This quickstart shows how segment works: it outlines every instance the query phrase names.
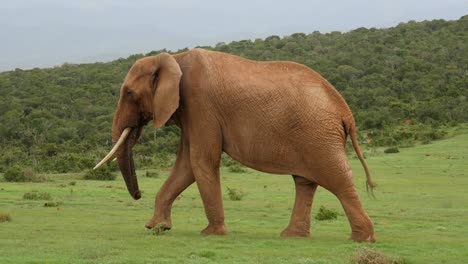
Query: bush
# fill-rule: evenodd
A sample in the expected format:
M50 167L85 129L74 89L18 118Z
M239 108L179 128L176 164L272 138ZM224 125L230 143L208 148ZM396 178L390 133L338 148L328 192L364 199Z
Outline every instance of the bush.
M247 172L246 168L239 163L235 163L235 164L228 165L228 168L229 172L236 173L243 173Z
M420 142L425 145L432 143L431 142L431 140L429 139L424 139Z
M89 170L85 173L84 178L86 180L114 180L116 179L116 175L113 173L111 171L108 167L109 166L102 166L101 168L94 170Z
M145 176L149 178L159 178L160 176L159 172L155 171L146 171Z
M385 148L384 153L390 154L391 153L399 153L399 151L398 147L391 147L386 149Z
M447 135L447 133L445 130L437 129L430 129L426 131L425 131L419 135L418 134L418 139L420 139L423 143L427 144L427 142L428 142L441 139Z
M36 177L36 173L33 168L29 167L22 169L22 172L26 178L27 179L31 180L32 182Z
M9 222L11 221L11 217L10 214L6 213L0 212L0 223L5 222Z
M118 165L119 164L115 161L116 162L107 162L106 164L109 169L111 172L115 172L120 171Z
M5 171L4 177L6 181L11 182L43 182L48 180L47 177L43 176L38 176L35 171L31 168L29 167L22 169L18 166L13 166L11 167Z
M87 168L94 167L95 163L94 161L95 161L91 156L87 155L83 155L75 153L71 154L70 152L70 154L66 154L58 155L57 157L57 161L55 164L55 170L56 170L61 173L72 172L78 172L83 170Z
M61 203L63 202L46 202L45 204L44 202L44 207L57 207L63 204Z
M247 171L245 167L238 162L234 160L225 154L223 154L221 158L221 164L222 166L226 166L228 168L229 172L238 173L244 173Z
M49 179L48 177L44 175L40 175L36 174L36 172L31 168L25 168L23 171L24 174L29 181L34 182L44 182L49 181Z
M30 191L32 192L28 192L23 195L23 199L30 200L52 200L52 198L50 194L46 192Z
M336 220L338 215L338 212L334 210L329 209L324 206L320 206L319 211L315 217L315 219L320 221L327 220Z
M9 182L25 182L27 181L26 177L19 167L17 166L12 166L5 171L4 175L4 179Z
M227 189L227 193L230 200L233 201L239 201L243 198L244 194L241 190L233 189L232 189L228 187Z
M382 146L397 145L401 147L406 146L410 147L414 145L418 141L424 144L428 144L432 141L442 139L447 135L447 131L443 129L435 127L425 124L417 124L408 126L400 127L390 127L380 130L375 130L367 132L367 136L372 139L371 146Z

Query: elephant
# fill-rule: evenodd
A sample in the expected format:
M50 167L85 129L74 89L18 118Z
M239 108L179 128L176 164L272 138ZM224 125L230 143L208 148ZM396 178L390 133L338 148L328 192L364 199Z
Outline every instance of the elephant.
M225 53L196 48L177 54L162 53L138 59L129 70L122 84L112 127L112 140L114 147L96 167L100 166L115 156L129 192L134 199L140 199L141 195L138 185L132 151L145 125L151 121L156 129L170 123L176 124L182 131L176 159L170 174L156 195L154 214L145 226L149 229L156 227L166 230L172 229L171 210L174 200L189 186L195 182L201 196L208 223L202 234L227 235L220 182L220 160L223 152L247 167L268 173L292 175L295 186L295 201L289 224L280 234L284 237L310 237L310 217L313 198L318 186L325 188L338 198L344 210L351 228L351 239L358 242L375 242L373 223L363 208L355 187L352 172L345 151L347 136L351 137L352 145L365 170L367 186L374 187L369 171L358 144L355 121L348 105L336 89L319 74L304 65L288 61L254 61Z

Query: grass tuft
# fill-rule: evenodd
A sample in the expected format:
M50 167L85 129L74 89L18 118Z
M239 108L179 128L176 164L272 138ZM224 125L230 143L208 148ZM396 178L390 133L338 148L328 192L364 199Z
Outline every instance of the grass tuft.
M28 192L23 195L23 199L28 200L52 200L52 196L48 193L46 192L30 191L32 192Z
M200 252L197 254L201 257L208 258L212 258L216 255L215 252L211 251L210 251L205 250Z
M11 217L9 213L6 213L0 212L0 223L5 222L9 222L11 221Z
M334 210L326 208L324 205L320 206L319 211L315 217L315 219L320 221L329 220L336 220L338 215L338 212Z
M44 202L44 207L58 207L63 204L61 203L63 202L46 202L45 204Z
M238 201L242 200L243 196L244 196L244 192L241 190L236 189L232 189L228 187L227 189L227 193L230 200L233 201Z
M157 225L153 228L150 230L149 231L152 235L159 236L164 235L168 230L165 225L161 224L160 224L158 225Z
M229 171L229 172L236 173L246 173L247 171L245 167L238 163L234 163L236 164L232 164L227 166Z

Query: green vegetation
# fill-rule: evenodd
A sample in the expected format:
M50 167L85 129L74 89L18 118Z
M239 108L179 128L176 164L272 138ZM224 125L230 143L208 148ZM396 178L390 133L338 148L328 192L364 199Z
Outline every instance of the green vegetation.
M156 226L152 229L148 231L149 233L153 235L158 236L166 234L167 229L166 228L164 225L158 225Z
M338 212L336 210L332 210L327 208L324 206L320 206L319 210L315 217L315 219L320 221L329 220L336 220L338 216Z
M44 207L57 207L63 204L61 203L63 202L45 202L44 205Z
M143 198L135 202L129 195L122 178L107 182L82 180L82 174L62 174L48 175L52 181L40 183L21 183L1 182L0 197L0 209L14 217L14 221L0 224L0 263L32 263L36 262L59 263L282 263L349 263L356 254L372 255L375 250L397 263L465 263L467 259L468 207L466 196L468 161L467 151L468 141L468 126L462 130L457 130L455 136L425 145L419 144L411 148L401 148L400 153L385 155L382 148L366 150L367 160L374 179L378 184L375 199L367 197L365 187L365 175L358 159L350 159L356 185L364 206L375 224L377 244L360 244L349 241L350 228L339 201L325 189L319 187L316 192L312 213L311 237L307 239L279 238L279 233L287 226L294 203L294 183L290 176L280 175L269 175L251 170L243 174L230 173L227 168L223 168L221 174L223 189L230 188L249 192L239 201L231 201L227 195L223 195L226 221L229 232L227 237L203 236L199 234L207 223L199 191L194 183L175 202L172 211L173 229L161 236L155 236L153 231L147 231L143 226L153 214L154 197L169 173L161 169L159 178L138 177ZM33 189L48 193L63 204L56 208L45 208L44 201L24 200L21 195ZM338 212L340 217L333 221L318 221L314 219L320 209L320 205ZM57 186L63 184L67 185L72 179L77 185L64 188ZM145 170L136 173L143 176ZM362 246L373 251L362 250Z
M236 173L243 173L247 172L247 168L245 167L241 164L238 161L234 160L227 155L223 153L221 159L221 165L227 167L229 171L229 172Z
M17 165L9 167L5 172L4 175L4 179L9 182L41 182L46 181L48 180L46 176L41 175L37 175L35 171L31 168L29 167L23 169L21 168Z
M234 189L227 187L227 194L228 196L231 201L241 201L245 194L242 190ZM229 171L231 172L230 169Z
M386 149L385 148L384 153L390 154L391 153L398 153L400 152L398 148L399 147L391 147Z
M245 173L247 170L244 166L237 162L230 163L232 164L227 165L229 172L236 173Z
M35 191L28 192L24 193L23 198L23 199L28 200L52 200L52 196L47 192L39 192L35 190Z
M151 171L147 170L145 174L144 173L145 177L152 178L158 178L160 177L160 173L157 171Z
M24 174L18 166L12 166L5 171L4 175L4 179L9 182L24 182L28 181L28 180Z
M420 142L429 143L444 136L446 130L459 123L468 122L468 84L467 71L468 15L454 21L439 20L403 23L389 29L361 28L346 33L336 32L326 33L314 32L310 34L296 33L285 37L271 36L263 39L236 41L203 48L226 52L257 60L290 60L305 64L323 75L340 91L352 108L361 133L361 140L367 140L372 146L410 146ZM17 70L0 73L0 93L3 99L0 108L0 150L0 172L4 172L12 166L30 167L39 173L48 172L62 173L69 172L79 172L91 168L111 147L110 135L113 112L118 99L120 86L126 73L134 61L144 55L140 54L106 63L82 64L67 64L49 69ZM136 164L138 169L170 166L177 148L179 129L173 126L158 130L146 129L135 149ZM234 171L243 168L238 165L232 165ZM145 55L156 54L164 50L151 52Z
M83 178L86 180L95 180L108 181L115 180L116 178L116 174L112 172L109 166L102 166L101 168L94 170L91 169L86 171Z

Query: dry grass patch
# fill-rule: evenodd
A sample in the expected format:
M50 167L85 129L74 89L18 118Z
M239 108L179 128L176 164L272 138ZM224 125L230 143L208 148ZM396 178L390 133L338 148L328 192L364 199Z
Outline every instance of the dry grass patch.
M11 217L10 214L6 213L0 212L0 223L5 222L9 222L11 221Z
M373 248L361 247L360 247L356 249L356 253L351 257L351 263L354 264L408 264L409 262L404 259L400 258L394 258L386 255L381 251L377 250Z

